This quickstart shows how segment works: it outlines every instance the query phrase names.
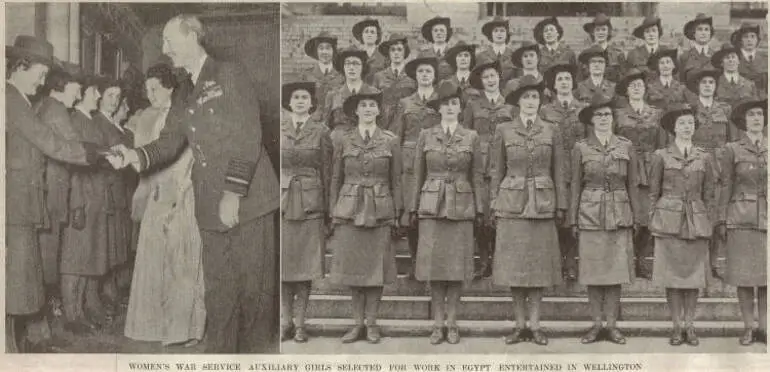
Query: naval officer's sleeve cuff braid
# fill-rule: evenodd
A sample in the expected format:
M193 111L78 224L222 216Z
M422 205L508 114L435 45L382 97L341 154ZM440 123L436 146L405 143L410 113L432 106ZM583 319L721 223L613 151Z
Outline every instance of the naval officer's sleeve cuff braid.
M151 144L144 147L137 148L137 156L139 160L140 166L140 171L148 169L159 158L158 151L157 147ZM152 157L154 153L154 158Z
M234 158L229 161L227 170L225 176L225 189L243 196L248 195L248 190L256 170L256 163L251 161Z

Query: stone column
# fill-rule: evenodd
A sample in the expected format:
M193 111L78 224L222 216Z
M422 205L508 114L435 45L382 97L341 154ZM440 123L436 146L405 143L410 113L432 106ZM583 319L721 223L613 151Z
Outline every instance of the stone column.
M70 6L66 3L48 3L46 10L46 39L53 45L55 58L56 57L63 61L69 61L70 53Z

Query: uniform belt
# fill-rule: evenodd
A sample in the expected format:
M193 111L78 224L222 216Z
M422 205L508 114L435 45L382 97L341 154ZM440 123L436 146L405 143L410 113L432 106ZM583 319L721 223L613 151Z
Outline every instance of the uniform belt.
M284 175L294 177L319 177L319 171L315 168L303 167L301 168L285 168L281 170Z
M434 179L443 180L447 183L451 183L461 181L469 182L467 174L463 172L446 172L442 173L436 172L437 173L430 172L426 175L426 179Z
M377 184L385 184L390 185L390 180L385 177L358 176L346 176L344 180L344 184L354 184L369 187L373 186Z
M612 191L627 191L627 190L624 184L624 186L616 186L614 187L610 186L610 187L591 185L587 185L582 188L585 190L591 190Z
M402 143L402 147L409 148L416 148L417 142L415 141L405 141Z

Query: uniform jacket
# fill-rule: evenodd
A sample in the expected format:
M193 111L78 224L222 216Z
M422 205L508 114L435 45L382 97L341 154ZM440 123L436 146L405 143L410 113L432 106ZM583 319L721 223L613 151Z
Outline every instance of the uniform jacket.
M728 104L732 107L737 103L743 100L754 98L755 99L759 98L757 87L755 86L754 82L740 75L739 74L737 82L730 82L723 73L719 78L717 83L716 98L719 100Z
M45 176L46 196L46 204L52 223L66 223L68 219L69 204L68 201L70 189L70 173L67 164L50 158L46 160ZM36 112L41 122L53 130L56 134L65 139L74 141L78 140L78 136L72 127L70 119L70 114L66 106L56 99L49 97L43 97L35 107Z
M402 171L407 174L412 174L414 170L415 151L420 132L424 129L431 128L440 123L441 118L439 113L438 113L424 103L418 93L413 94L400 100L390 130L395 134L402 149L401 155L403 160L403 164ZM428 100L437 98L437 93L434 92Z
M721 188L717 220L726 223L727 228L736 229L754 229L766 231L767 223L767 144L766 138L761 141L758 146L750 141L747 136L743 136L739 141L728 143L721 159L723 175L721 182Z
M608 44L607 48L605 48L609 59L605 71L605 78L610 81L616 83L621 79L623 69L626 64L626 59L624 51L615 45ZM590 76L590 72L587 66L583 65L580 70L579 78L587 78ZM595 47L595 44L585 49Z
M368 70L367 75L363 77L364 82L370 85L373 84L375 74L384 69L388 66L388 58L380 53L376 47L372 56L367 55L367 60Z
M540 45L539 69L541 73L544 73L551 67L558 64L564 64L577 65L578 61L575 53L565 42L560 42L558 48L553 51L549 50L545 45Z
M563 172L565 157L560 135L557 126L537 118L532 124L529 130L518 117L512 121L496 126L492 147L491 174L490 188L491 208L497 218L544 219L553 218L556 210L566 210L568 205L566 189L566 177Z
M323 74L317 62L313 66L303 71L299 81L305 81L314 82L316 85L316 101L318 106L313 114L317 118L327 118L327 113L324 112L324 105L326 97L329 93L344 83L344 76L331 67L327 74Z
M438 69L438 75L436 80L439 81L443 80L447 78L453 73L453 69L446 60L444 55L438 56L433 48L433 44L429 44L422 47L418 57L438 58L439 62ZM448 51L451 45L447 45L446 51Z
M625 62L625 66L623 70L623 74L630 69L635 67L643 72L648 73L648 77L652 77L654 75L649 73L651 72L647 66L647 64L650 54L647 49L645 45L639 45L639 46L629 51L626 58ZM659 44L656 51L660 51L662 49L667 49L667 45Z
M646 101L651 105L665 111L668 106L677 103L686 103L688 100L688 93L691 93L685 85L673 78L667 88L660 80L657 76L647 81Z
M345 130L338 141L333 142L334 148L332 175L330 189L330 211L334 222L340 224L350 224L361 227L374 227L392 224L403 211L403 198L401 186L401 152L397 137L391 132L379 128L375 129L368 144L365 143L356 126Z
M579 100L586 102L590 102L594 95L601 93L603 95L610 98L615 97L615 83L607 79L603 79L600 85L596 86L590 78L588 78L578 83L577 88L574 93L575 97Z
M713 158L708 152L700 148L693 146L690 154L685 158L676 145L672 144L668 148L658 150L654 153L649 177L650 181L649 195L650 207L650 218L649 229L654 236L671 237L688 240L701 239L709 239L712 234L712 224L715 208L714 192L717 187L713 172L708 170L715 168L711 163Z
M7 83L5 92L6 106L5 114L6 148L6 184L5 189L6 225L43 226L46 222L44 191L46 187L44 176L46 165L46 157L65 162L83 165L96 162L98 156L95 147L85 146L75 141L69 141L60 136L52 129L39 120L30 104L16 87Z
M326 95L323 112L326 116L324 118L328 126L333 130L339 126L344 129L345 129L354 125L354 121L343 112L343 105L345 100L353 94L345 83L337 87ZM367 94L380 92L377 89L366 83L363 83L359 93L363 93ZM382 113L384 113L383 108L380 108Z
M562 142L565 156L569 157L575 144L579 141L585 138L587 134L585 125L578 120L578 112L588 104L580 101L573 97L573 98L566 108L558 99L541 107L540 112L540 118L557 126L562 137ZM563 161L565 167L564 174L571 174L571 161ZM569 184L571 179L567 178L565 181Z
M753 81L758 90L767 93L768 75L767 69L768 63L768 57L766 51L757 50L752 61L748 61L741 51L739 54L739 58L740 62L739 67L739 73L745 77Z
M491 61L496 60L500 62L501 72L500 86L504 86L506 82L513 78L515 74L516 67L514 66L511 58L514 50L509 46L506 47L502 55L498 55L494 50L492 46L488 44L484 49L477 53L476 58L477 61L482 59Z
M417 146L415 162L415 179L413 189L406 192L412 192L410 211L417 212L420 218L445 218L451 220L473 220L476 215L483 213L483 203L482 199L483 179L479 138L476 132L458 125L451 137L447 138L441 124L421 131Z
M375 74L372 86L383 93L383 117L382 124L384 128L389 128L397 109L398 101L412 94L417 90L417 83L406 74L403 67L399 70L399 75L396 77L392 67L388 67Z
M715 68L711 63L711 59L713 55L719 49L715 49L709 43L708 50L705 55L700 54L696 48L692 46L681 54L678 66L678 71L680 75L680 81L686 81L686 73L691 69L698 69Z
M130 200L127 192L131 169L129 168L124 170L107 172L110 184L110 193L112 200L112 206L117 210L128 211L130 207ZM121 144L131 148L133 145L133 136L126 133L130 131L121 132L105 115L100 112L94 114L94 120L101 128L105 136L105 141L108 146L113 146Z
M239 215L239 222L247 222L276 210L279 206L278 180L263 145L257 94L247 79L247 75L240 65L216 61L207 56L193 90L186 98L175 103L169 113L166 126L161 132L159 139L141 148L142 170L152 168L172 162L188 143L195 158L191 176L194 184L197 218L200 229L226 231L227 227L220 220L218 210L223 193L228 191L241 195Z
M503 94L493 105L483 92L480 92L479 96L467 103L463 112L463 125L468 128L476 131L480 137L484 174L488 178L490 169L490 150L493 137L495 133L495 129L499 124L513 121L513 107L505 103Z
M639 221L639 214L637 185L638 170L636 156L632 143L623 137L612 135L605 148L592 132L588 137L578 142L572 150L571 196L568 218L568 225L577 226L582 230L613 230L632 227L635 221Z
M85 211L87 224L95 218L105 218L101 216L111 212L115 209L111 195L111 173L115 172L108 164L99 166L83 167L72 168L72 188L69 201L71 211L81 208ZM74 130L81 140L102 145L108 146L108 139L102 125L97 122L93 116L89 118L80 109L75 109L71 115L71 122Z
M296 131L290 116L284 116L281 125L281 209L283 218L287 220L302 220L320 218L325 218L328 205L327 199L331 175L332 146L329 129L323 123L310 119L301 126L299 132Z
M734 141L739 138L739 130L729 121L731 116L731 107L726 103L720 101L714 100L712 105L708 109L704 107L700 100L696 99L692 105L696 110L696 119L699 125L696 129L692 140L695 145L714 154L717 149L722 148L726 143Z
M461 98L463 103L466 103L475 98L480 94L476 89L472 87L467 79L462 83L456 74L452 74L451 76L445 79L435 86L440 86L443 82L448 82L454 85L462 90Z
M619 136L630 141L636 153L637 165L638 174L636 178L639 182L638 186L648 186L648 173L652 154L656 149L666 148L668 141L668 134L659 124L662 111L654 107L645 104L640 113L636 112L627 102L615 111L615 133Z

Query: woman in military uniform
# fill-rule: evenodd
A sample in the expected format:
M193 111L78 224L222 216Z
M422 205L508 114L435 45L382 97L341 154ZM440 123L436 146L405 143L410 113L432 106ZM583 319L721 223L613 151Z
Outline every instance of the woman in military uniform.
M587 67L589 74L583 81L579 82L575 93L575 97L580 100L586 102L590 102L595 95L600 94L614 99L615 93L615 83L606 79L606 68L609 60L607 51L602 49L598 45L582 51L579 57L579 61L582 65Z
M399 34L392 34L389 40L380 44L378 49L381 54L388 56L389 66L374 74L373 86L383 93L383 111L384 109L382 124L385 129L389 129L399 100L414 93L417 86L416 82L406 74L405 67L405 60L409 57L410 51L406 36Z
M449 48L449 42L453 34L450 18L437 16L423 23L421 30L421 35L429 44L423 47L419 57L433 58L437 58L439 62L437 77L437 81L443 80L450 76L452 72L451 67L445 58Z
M767 137L764 131L767 124L767 100L752 99L739 103L733 113L733 123L747 134L736 142L728 143L721 161L723 175L718 210L716 234L718 238L726 242L726 268L723 261L716 261L717 273L724 278L726 283L737 287L738 300L745 327L745 331L739 339L740 345L748 346L756 339L766 344L767 310L767 200L766 196L767 180ZM759 317L758 319L759 331L753 332L755 288L757 292Z
M696 129L692 141L699 147L715 155L720 151L725 144L739 139L739 133L736 127L730 122L731 110L730 105L720 100L715 96L717 89L720 72L714 69L705 69L689 71L687 82L688 89L696 95L692 105L699 125Z
M332 147L328 129L325 124L310 116L317 105L315 97L315 84L310 82L285 83L282 90L282 106L289 114L282 117L281 130L281 212L282 217L281 230L282 293L281 297L283 317L282 340L292 338L297 342L306 342L308 337L305 327L305 314L309 299L312 280L324 278L323 262L325 251L324 225L328 222L327 201L331 169ZM297 312L293 311L296 297Z
M501 85L505 85L510 79L517 76L511 56L513 52L512 48L508 45L510 41L509 21L502 17L498 16L482 25L482 33L490 43L487 47L480 51L479 58L490 60L496 60L500 63L501 69Z
M560 42L564 35L564 29L559 23L557 17L549 17L539 22L534 26L533 35L536 42L540 45L539 66L541 73L547 70L554 65L559 64L566 64L577 65L577 59L573 50L565 43Z
M654 238L654 249L655 255L653 277L655 283L666 288L667 300L672 315L673 329L670 340L670 345L677 346L685 342L694 346L700 344L693 325L699 289L706 287L706 270L709 253L709 241L712 235L712 212L715 206L714 191L716 184L715 173L709 170L714 167L712 154L697 145L693 136L699 124L695 111L687 105L674 105L661 117L661 126L673 136L674 140L667 148L656 150L652 157L649 176L649 202L651 207L649 228ZM679 321L684 314L684 332Z
M344 76L344 80L343 84L332 90L326 97L323 110L326 117L326 123L334 134L337 127L342 131L356 124L343 111L343 104L346 99L352 95L359 93L371 94L379 91L363 81L363 77L368 73L368 68L366 51L350 48L338 53L334 61L334 69Z
M333 142L332 175L330 189L330 204L333 232L332 241L334 256L332 262L330 279L335 283L351 287L355 326L342 337L342 343L354 342L365 336L370 343L378 343L382 335L376 321L384 285L391 283L396 279L396 265L392 237L399 227L398 217L403 211L401 180L401 152L397 137L391 132L378 127L376 120L381 113L382 93L360 93L345 99L344 112L355 119L357 126L348 128Z
M438 124L441 116L426 104L429 101L436 98L434 87L438 63L437 58L427 57L422 57L410 61L406 66L406 74L417 83L417 89L415 93L399 101L391 128L397 137L402 152L403 166L402 184L405 190L411 190L415 182L414 173L414 163L416 147L420 131L424 129L431 128ZM410 276L414 277L416 265L418 238L417 226L409 225L409 217L408 213L401 216L401 225L406 227L412 265ZM412 205L412 193L404 193L404 206Z
M366 71L363 75L364 81L368 84L372 84L373 80L375 74L387 66L386 55L380 52L378 46L382 40L382 27L377 19L367 18L355 24L352 28L352 33L354 37L360 45L359 49L364 51L366 57L365 61L367 66Z
M681 104L687 102L688 98L687 93L692 94L687 89L685 85L678 80L677 49L664 49L650 56L647 65L651 75L647 82L647 102L651 105L661 110L666 110L669 105L676 104Z
M711 61L715 51L709 45L713 37L714 32L713 25L713 18L709 17L702 13L698 13L694 19L689 21L684 25L683 30L685 37L691 41L690 48L681 54L680 59L681 72L680 81L686 80L686 71L693 69L701 69L714 67Z
M576 66L565 64L555 65L545 72L544 78L547 89L555 93L552 101L542 106L540 113L541 118L546 121L557 125L562 136L562 141L565 156L569 156L575 144L586 137L586 126L578 120L578 112L588 105L576 99L573 95L573 91L577 87L576 72ZM576 258L577 252L576 241L572 238L571 225L565 224L558 227L559 239L559 244L561 252L564 277L569 280L577 280L577 263ZM564 174L571 174L571 161L564 161ZM571 180L567 178L565 182L569 194Z
M528 41L524 41L521 46L512 53L511 60L515 68L517 69L519 77L513 78L503 85L502 93L506 95L515 90L519 87L521 79L525 76L533 76L537 82L543 82L543 76L539 70L540 52L540 47L536 44Z
M563 220L567 206L564 169L565 160L561 136L556 125L542 120L538 116L543 88L542 84L529 77L523 80L520 87L506 98L509 103L519 105L518 115L511 121L496 127L493 141L490 190L492 215L490 222L497 227L496 252L494 260L493 281L495 285L510 287L513 299L516 327L512 333L504 338L507 345L521 342L526 324L526 305L529 300L529 325L534 343L544 346L549 342L539 325L541 300L545 288L561 283L561 271L559 247L556 227Z
M589 36L593 44L592 47L597 47L606 52L607 56L607 62L605 78L613 82L617 82L621 77L622 72L621 70L625 63L625 53L618 47L609 43L612 38L613 28L610 18L605 13L598 13L592 21L583 25L583 29ZM582 70L582 76L590 76L590 71L586 68Z
M760 26L756 24L743 23L739 28L731 34L731 41L732 45L740 49L739 57L740 59L739 70L740 74L754 82L758 89L766 94L767 92L768 74L767 69L768 63L767 52L758 50L757 48L760 40Z
M513 121L512 107L505 102L505 98L500 89L500 66L496 60L478 60L477 64L471 72L470 81L471 86L480 92L477 96L467 103L463 113L463 124L468 128L476 131L480 137L482 158L482 164L486 190L480 190L483 197L482 201L485 216L489 217L489 204L488 191L490 176L490 167L489 162L491 142L496 128L500 123ZM494 232L490 226L477 228L476 237L481 264L480 270L473 275L477 278L488 277L492 274L491 260L494 253Z
M307 81L315 83L315 101L321 103L317 108L313 114L318 120L324 120L328 117L321 106L325 102L327 94L344 83L344 76L334 68L333 64L337 51L337 38L326 32L321 32L320 34L312 38L305 43L304 48L306 55L318 62L313 64L314 65L301 73L299 81Z
M594 325L580 340L585 344L596 342L601 334L603 317L607 320L607 338L615 344L625 344L626 340L616 324L620 301L622 284L630 284L633 278L633 233L638 232L638 217L642 212L638 206L637 190L639 169L633 144L625 138L613 134L613 104L611 98L597 94L588 106L582 109L579 114L580 121L589 128L589 135L574 146L571 156L571 193L569 219L574 238L579 241L580 267L579 283L587 286L589 304Z
M720 51L716 52L711 59L713 66L717 69L721 69L722 73L717 82L717 89L715 95L719 100L728 104L732 107L739 102L745 100L758 98L758 91L753 81L741 75L739 71L740 61L740 50L730 44L725 44Z
M645 101L645 94L647 90L646 74L632 67L618 83L616 93L625 98L615 111L615 132L632 143L635 154L638 186L640 195L647 195L649 188L648 172L651 158L654 151L666 147L668 140L667 133L660 127L659 122L662 112ZM643 198L639 200L636 206L639 211L637 223L639 227L634 240L634 250L637 261L637 274L641 277L650 279L652 270L653 249L651 237L647 228L649 207L647 199Z
M649 16L643 20L642 24L636 27L632 32L633 36L643 41L643 44L636 47L628 52L625 65L623 69L623 73L628 70L634 67L648 74L647 63L650 56L661 50L660 39L663 33L661 21L658 17L653 16Z
M463 103L467 103L470 99L479 93L470 85L470 74L475 65L476 58L475 55L476 45L470 44L461 41L447 51L446 60L451 67L453 72L451 76L439 83L440 86L443 82L450 82L460 88L462 92L461 98Z
M416 151L415 168L415 181L411 189L405 191L413 194L409 208L412 225L419 224L419 238L416 274L418 280L429 282L431 291L431 306L434 317L434 325L430 340L431 344L438 344L445 340L452 345L458 343L460 338L456 321L463 281L468 282L473 278L474 222L478 227L484 223L480 191L483 181L479 138L475 131L464 128L458 121L462 109L461 90L449 82L439 85L437 96L427 104L441 115L440 124L420 132ZM444 311L447 317L446 336L444 332Z

